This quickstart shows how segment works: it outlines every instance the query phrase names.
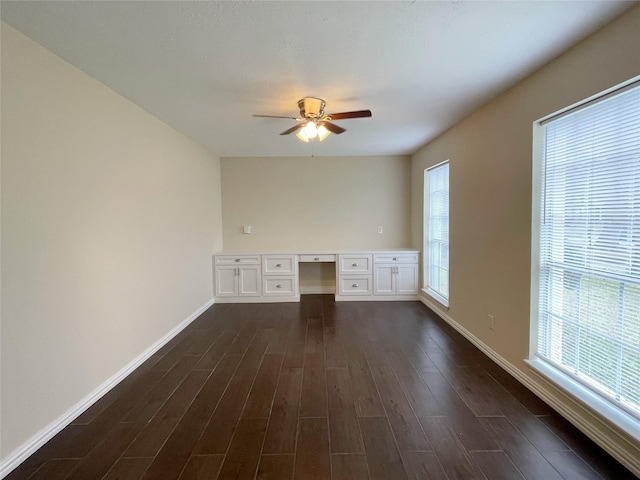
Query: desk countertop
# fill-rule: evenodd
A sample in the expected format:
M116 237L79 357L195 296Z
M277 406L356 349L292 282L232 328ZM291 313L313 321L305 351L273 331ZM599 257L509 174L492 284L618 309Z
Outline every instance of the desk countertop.
M396 252L403 253L420 253L421 250L409 248L395 248L373 249L324 249L282 249L252 250L225 250L212 253L214 256L223 255L304 255L328 255L351 254L370 254Z

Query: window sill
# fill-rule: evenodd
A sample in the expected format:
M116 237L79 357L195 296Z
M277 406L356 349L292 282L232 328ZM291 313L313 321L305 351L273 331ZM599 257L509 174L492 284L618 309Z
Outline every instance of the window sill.
M436 301L437 303L443 307L448 310L449 306L449 301L445 298L440 295L436 292L428 288L424 288L420 290L432 300Z
M614 425L623 432L640 442L640 422L631 415L617 407L572 378L546 362L537 358L524 361L534 370L532 371L563 390L587 408Z

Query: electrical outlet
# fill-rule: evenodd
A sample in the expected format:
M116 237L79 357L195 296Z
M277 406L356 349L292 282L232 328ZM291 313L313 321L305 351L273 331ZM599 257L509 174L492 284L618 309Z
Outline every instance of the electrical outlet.
M489 314L488 317L488 328L491 330L495 330L495 318L493 315Z
M378 226L377 229L377 233L379 234L383 234L383 226Z

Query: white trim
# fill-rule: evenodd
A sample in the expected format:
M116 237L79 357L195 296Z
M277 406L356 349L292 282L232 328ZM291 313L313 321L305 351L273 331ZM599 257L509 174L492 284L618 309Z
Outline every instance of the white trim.
M533 123L533 127L532 136L533 140L532 151L532 188L531 199L532 203L531 230L531 259L530 282L530 322L529 351L530 355L537 350L539 306L539 298L540 292L539 288L540 268L540 239L542 204L542 199L543 171L542 166L544 153L544 134L542 125L538 121Z
M356 301L360 302L365 301L415 301L419 299L417 295L335 295L335 301Z
M430 230L431 226L430 215L430 203L431 199L430 184L430 176L432 171L446 165L448 168L448 175L450 175L450 158L424 169L423 176L423 185L422 189L423 197L422 239L422 245L423 249L422 262L423 287L422 291L433 297L437 301L448 308L449 304L448 294L446 297L438 292L430 286L430 273L432 266L430 260ZM449 285L448 290L450 290L450 265L448 261L447 268L447 282ZM450 196L450 179L447 185L447 192ZM447 228L450 234L450 222L448 222ZM450 250L450 239L446 249Z
M448 299L444 297L434 290L429 287L424 287L421 291L423 295L427 295L431 300L434 300L440 304L440 305L448 310L449 306Z
M551 407L638 477L640 477L640 445L624 432L607 420L603 418L540 375L541 383L537 383L529 376L501 356L474 335L427 298L422 294L421 301L435 313L506 371Z
M640 423L625 412L567 375L543 359L535 358L538 347L538 329L540 314L540 256L541 248L540 233L544 221L543 214L545 210L544 156L546 136L545 129L549 122L579 110L623 90L637 86L640 75L630 80L606 90L533 122L532 129L532 191L531 240L530 313L529 359L524 360L530 368L531 376L524 374L533 387L521 380L527 386L605 450L640 477L640 465L638 461L640 457Z
M627 88L632 88L633 84L640 82L640 75L619 84L605 90L597 93L585 99L579 101L573 104L543 117L536 122L541 125L555 119L565 115L571 113L575 110L582 108L596 101L617 93Z
M222 297L216 297L216 303L220 304L235 303L275 303L298 302L300 301L300 295L288 295L286 296L244 296Z
M551 365L542 359L536 358L524 361L530 366L534 372L545 380L557 385L596 414L605 419L608 419L629 436L629 439L637 443L640 442L640 422L596 393L588 387L573 379L557 368Z
M300 286L300 294L335 294L335 286L331 285L326 285L324 286L320 285Z
M114 375L66 412L38 432L4 459L0 464L0 479L5 477L36 451L101 398L168 342L184 329L197 318L216 301L212 298L143 352Z
M425 171L432 170L442 166L445 164L449 163L450 159L446 159L448 160L445 160L433 165L426 168L425 167Z

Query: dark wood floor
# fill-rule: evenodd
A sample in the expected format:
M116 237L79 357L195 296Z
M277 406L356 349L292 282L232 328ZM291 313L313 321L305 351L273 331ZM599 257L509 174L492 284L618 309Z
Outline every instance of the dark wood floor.
M9 475L6 479L112 479L234 479L319 480L486 479L490 480L621 479L636 478L418 302L334 302L331 296L304 296L300 304L215 305Z

